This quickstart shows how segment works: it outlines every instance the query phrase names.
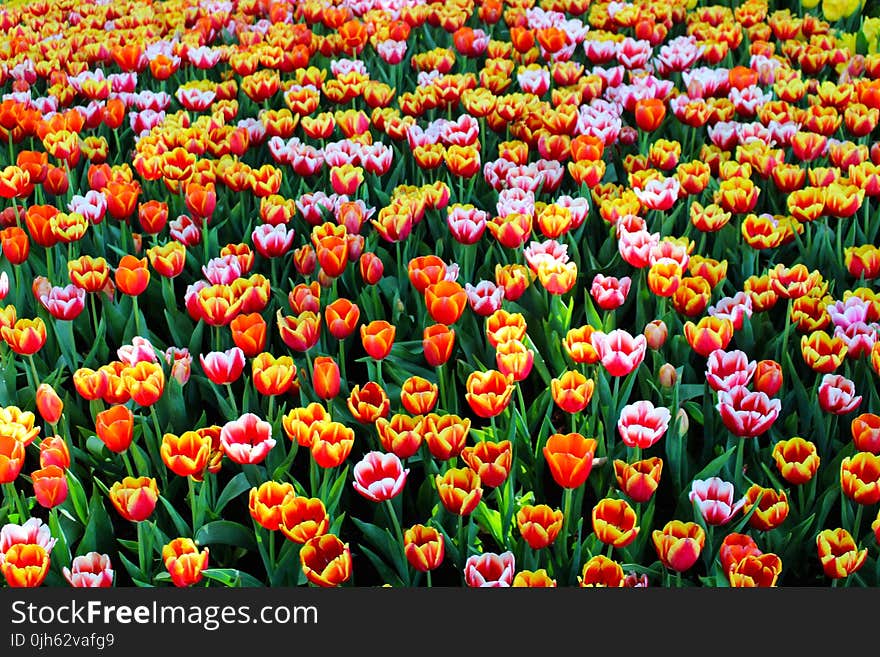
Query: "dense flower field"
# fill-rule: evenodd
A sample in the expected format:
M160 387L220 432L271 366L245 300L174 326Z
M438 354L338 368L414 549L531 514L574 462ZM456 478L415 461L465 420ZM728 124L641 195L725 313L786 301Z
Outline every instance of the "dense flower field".
M880 140L880 21L856 0L769 1L411 0L39 0L0 7L0 484L0 571L7 586L729 586L880 586L880 290Z

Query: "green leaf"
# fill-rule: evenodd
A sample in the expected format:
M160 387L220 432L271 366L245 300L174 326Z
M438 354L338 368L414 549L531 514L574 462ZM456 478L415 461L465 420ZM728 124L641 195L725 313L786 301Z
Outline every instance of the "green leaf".
M250 551L258 549L256 542L253 529L232 521L221 520L209 523L200 528L196 534L195 540L198 545L210 545L217 544L241 547Z
M225 486L218 499L214 511L219 515L225 507L230 501L251 488L250 484L245 473L241 472L233 477Z
M173 504L164 495L160 495L159 499L160 499L165 509L169 515L179 536L184 537L191 535L192 531L189 525L181 516L179 512L175 509Z
M211 580L216 581L228 587L263 587L266 585L255 577L241 570L229 568L210 568L201 572L205 577Z
M114 532L110 518L104 506L103 499L97 486L95 487L88 508L88 520L83 537L77 548L77 554L82 555L92 551L105 552L111 551Z

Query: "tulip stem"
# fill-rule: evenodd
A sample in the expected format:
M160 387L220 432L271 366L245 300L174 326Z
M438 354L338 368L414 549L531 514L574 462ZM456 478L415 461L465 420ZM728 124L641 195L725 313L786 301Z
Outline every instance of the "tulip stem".
M187 476L192 520L192 531L194 537L198 528L197 517L197 503L195 489L195 484L192 476Z
M856 503L856 510L855 517L852 529L852 536L857 545L858 544L863 512L864 505Z
M270 395L268 405L268 416L267 418L270 423L274 423L275 401L275 395Z
M230 403L233 411L233 415L236 416L238 415L237 404L233 392L232 388L231 383L227 383L226 386Z
M127 450L122 452L122 456L125 467L127 474L131 477L135 477L134 470Z
M32 354L28 354L28 360L30 365L30 369L33 377L33 382L32 384L35 391L39 385L40 381L34 359Z
M19 523L23 524L29 517L25 507L13 482L4 484L6 496L11 506L17 509L20 516Z
M403 533L393 506L391 499L387 499L384 501L385 509L395 531L395 535L399 542L399 546L402 550L404 544Z
M90 297L90 304L91 308L92 320L94 327L96 341L98 338L98 331L99 323L97 311L96 306L95 297L97 293L93 293L89 295Z
M564 553L567 559L569 546L568 537L568 532L571 514L572 498L572 494L573 492L571 488L564 488L563 493L563 512L564 516L563 525L561 533L561 537L563 544Z
M432 574L430 568L426 573L427 583L427 587L430 588L432 587Z
M132 296L132 297L136 334L139 336L148 337L143 334L143 330L141 325L138 298L137 294Z
M344 339L339 339L339 365L340 369L341 381L346 385L346 389L349 389L347 378L346 370L345 353L345 348ZM335 278L334 280L334 286L335 284Z

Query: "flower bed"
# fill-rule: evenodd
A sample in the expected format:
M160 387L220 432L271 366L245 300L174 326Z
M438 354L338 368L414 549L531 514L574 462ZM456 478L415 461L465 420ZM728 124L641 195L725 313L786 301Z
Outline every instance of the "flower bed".
M39 0L0 8L0 245L0 570L8 586L781 586L880 585L879 205L880 23L853 0L801 2L801 15L762 0L725 5L683 0L619 2L581 0L172 2Z

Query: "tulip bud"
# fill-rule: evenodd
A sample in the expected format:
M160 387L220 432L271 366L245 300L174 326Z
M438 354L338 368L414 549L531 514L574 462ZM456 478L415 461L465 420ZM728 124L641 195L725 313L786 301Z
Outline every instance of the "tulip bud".
M36 403L38 411L43 419L49 424L54 425L58 422L61 417L63 410L63 402L53 388L49 384L43 383L37 388L36 397Z
M664 363L659 370L658 378L661 386L666 389L670 389L674 387L678 378L677 372L674 366L669 363Z
M684 408L679 408L676 418L680 433L683 434L687 433L689 426L689 418Z
M648 347L654 350L660 349L666 341L668 334L668 329L665 323L661 320L655 320L646 325L644 330L644 334L647 340Z

